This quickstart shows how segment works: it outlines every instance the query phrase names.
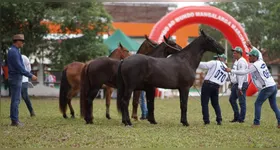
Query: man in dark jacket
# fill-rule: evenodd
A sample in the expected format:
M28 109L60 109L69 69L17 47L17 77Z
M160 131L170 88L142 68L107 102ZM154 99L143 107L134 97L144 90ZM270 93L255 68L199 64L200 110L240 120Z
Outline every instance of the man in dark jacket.
M19 49L23 47L24 43L24 35L22 34L18 34L13 36L13 44L10 49L9 49L7 58L8 60L8 78L11 91L11 98L10 113L10 117L12 122L11 125L14 126L20 126L24 125L19 121L18 114L19 114L18 110L18 107L20 102L20 98L22 83L22 76L25 76L29 78L32 78L32 80L37 80L37 77L24 69L26 68L24 67L22 58Z

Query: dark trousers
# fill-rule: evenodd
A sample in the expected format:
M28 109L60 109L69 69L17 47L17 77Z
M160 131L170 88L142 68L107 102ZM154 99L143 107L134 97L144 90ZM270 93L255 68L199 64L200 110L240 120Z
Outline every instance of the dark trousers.
M219 103L219 95L218 97L219 91L219 87L221 87L217 84L206 83L204 82L202 86L201 101L202 111L203 117L203 121L206 123L210 123L209 114L209 109L208 107L209 99L211 99L211 103L213 108L214 108L216 115L216 120L217 122L221 122L222 120L221 111Z
M238 92L238 84L234 84L231 89L231 94L229 100L231 105L234 112L234 120L243 121L245 120L246 112L246 93L248 85L248 83L246 82L244 82L242 88L243 95L239 95ZM237 103L237 99L239 99L240 112L239 114L239 109Z
M22 85L21 91L21 95L26 104L27 107L31 115L33 112L34 114L31 102L28 95L28 82L23 82Z
M18 108L20 101L21 90L22 84L22 78L18 78L20 79L9 79L9 83L11 91L11 98L10 113L10 117L13 122L15 122L19 121L18 115L19 113Z

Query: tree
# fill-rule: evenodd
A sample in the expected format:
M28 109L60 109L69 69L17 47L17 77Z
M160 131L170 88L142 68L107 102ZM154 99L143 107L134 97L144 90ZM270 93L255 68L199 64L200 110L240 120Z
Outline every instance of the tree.
M46 13L48 17L47 19L53 22L57 23L61 25L61 33L74 32L80 29L83 35L81 38L63 40L61 44L57 45L56 50L48 55L55 64L60 68L65 65L74 61L78 61L85 62L98 56L103 56L108 53L108 49L103 43L102 33L107 32L111 26L111 16L107 13L103 7L102 3L98 2L87 2L71 3L50 3L46 4L53 7L55 9L49 9Z
M22 53L28 56L30 54L36 51L39 45L43 43L43 36L47 34L48 30L45 26L40 24L41 20L43 19L44 15L45 8L42 2L36 2L32 3L28 2L19 2L15 3L7 2L3 2L0 4L1 8L1 26L0 30L1 38L1 51L4 57L6 55L8 48L12 43L12 36L19 33L23 33L25 36L25 44L23 50L22 48Z

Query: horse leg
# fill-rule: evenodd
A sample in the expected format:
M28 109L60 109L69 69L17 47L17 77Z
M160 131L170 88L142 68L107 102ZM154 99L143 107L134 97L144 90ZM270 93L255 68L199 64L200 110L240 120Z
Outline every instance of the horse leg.
M146 89L146 96L147 102L148 114L148 118L147 116L148 121L152 124L157 124L157 123L154 116L154 105L155 93L155 89L154 87L150 87Z
M189 126L189 124L187 120L187 107L188 99L189 91L189 87L185 88L187 87L183 88L180 88L179 90L180 96L180 100L181 116L181 122L183 125L184 126Z
M84 118L86 122L86 124L93 124L93 101L97 94L98 94L99 88L95 88L91 90L89 90L89 94L87 98L85 113L85 117Z
M78 93L79 89L77 88L72 89L74 88L72 88L68 94L67 98L68 96L68 105L70 110L71 118L75 118L75 115L74 110L71 103L72 98L76 96Z
M142 91L134 91L133 96L133 104L132 113L132 117L131 118L135 119L137 122L138 119L137 112L139 101L140 96L141 92Z
M110 86L106 86L106 117L107 119L111 119L109 109L110 109L111 95L113 91L113 88L109 87Z
M128 108L129 106L129 101L131 97L132 91L134 90L129 90L125 89L124 95L122 100L123 104L122 105L122 109L123 121L122 121L125 125L126 126L132 126L132 124L130 120Z

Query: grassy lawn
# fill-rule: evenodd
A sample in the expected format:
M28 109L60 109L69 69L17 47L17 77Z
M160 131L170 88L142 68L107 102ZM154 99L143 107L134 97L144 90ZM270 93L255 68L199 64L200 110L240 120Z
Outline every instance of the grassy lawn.
M274 113L267 102L264 103L262 113L261 128L251 128L253 117L255 96L247 99L247 113L245 123L229 123L229 120L233 119L233 113L227 97L222 97L220 101L223 118L223 126L216 125L214 112L210 103L209 107L210 109L211 125L203 126L200 102L190 98L188 108L188 120L191 126L185 127L180 124L180 110L178 98L161 100L157 99L155 105L155 115L158 125L152 125L145 121L133 121L133 128L125 127L121 124L121 116L117 113L116 108L115 100L112 101L111 110L111 120L105 119L105 100L94 100L94 125L85 125L84 120L79 117L79 103L78 99L73 100L72 103L76 112L76 119L63 119L61 114L58 109L58 98L32 98L33 106L37 117L31 118L26 107L25 103L21 100L20 109L20 120L25 124L24 127L10 127L9 111L10 103L9 98L1 98L1 148L49 148L54 147L58 148L65 147L82 147L115 148L119 147L124 148L162 148L185 147L191 147L195 148L208 147L238 148L243 147L280 147L280 129L276 128L277 123ZM280 102L278 97L278 104L280 107ZM141 111L138 109L139 117Z

